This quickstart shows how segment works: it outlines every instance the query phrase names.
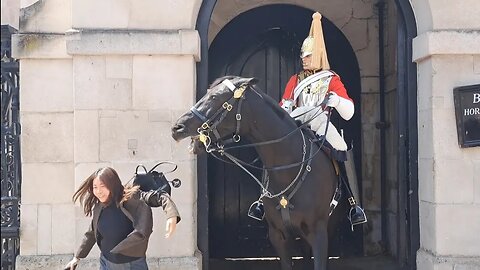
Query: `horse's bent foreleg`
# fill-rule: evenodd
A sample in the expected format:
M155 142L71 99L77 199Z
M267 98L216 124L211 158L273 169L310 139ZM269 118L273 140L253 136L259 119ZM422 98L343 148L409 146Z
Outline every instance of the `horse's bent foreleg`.
M328 258L328 232L326 223L321 223L323 224L318 225L316 230L310 234L307 238L307 240L310 244L312 248L312 252L314 257L314 270L327 270Z
M275 229L269 229L269 238L272 244L280 258L281 268L283 270L292 270L292 257L291 252L289 248L290 244L290 240L282 233L282 231Z

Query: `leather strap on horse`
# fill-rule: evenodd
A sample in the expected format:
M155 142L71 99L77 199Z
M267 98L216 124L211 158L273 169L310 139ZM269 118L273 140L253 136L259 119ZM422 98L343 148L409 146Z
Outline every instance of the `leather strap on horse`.
M294 231L291 221L290 213L290 209L294 210L294 205L290 201L292 197L293 197L305 180L309 172L311 172L311 165L313 153L313 146L315 142L311 141L310 148L310 152L308 161L304 171L301 178L297 183L291 193L287 197L283 196L279 200L279 205L275 208L280 209L282 219L284 224L287 229L288 233L293 235Z

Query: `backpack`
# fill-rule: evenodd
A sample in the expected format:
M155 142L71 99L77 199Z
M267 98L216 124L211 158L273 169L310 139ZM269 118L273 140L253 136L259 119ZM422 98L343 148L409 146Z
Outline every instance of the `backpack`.
M138 185L141 191L140 198L146 202L150 207L157 207L161 206L161 202L160 195L165 194L171 195L171 191L172 187L177 188L181 186L181 181L176 178L170 181L164 175L175 171L178 167L175 163L167 161L163 161L158 163L151 168L153 169L147 170L145 166L141 164L136 167L135 174L133 178L133 185ZM159 166L164 164L174 165L174 169L165 173L154 170ZM143 173L139 172L139 169L143 169Z

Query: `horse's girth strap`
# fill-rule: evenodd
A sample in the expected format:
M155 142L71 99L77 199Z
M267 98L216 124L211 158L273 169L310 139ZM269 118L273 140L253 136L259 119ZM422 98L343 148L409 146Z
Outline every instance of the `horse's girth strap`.
M285 207L286 208L282 207L280 209L281 215L284 225L287 230L286 231L289 237L290 237L295 234L294 233L295 230L291 221L290 212L291 209L293 209L293 205L290 204Z

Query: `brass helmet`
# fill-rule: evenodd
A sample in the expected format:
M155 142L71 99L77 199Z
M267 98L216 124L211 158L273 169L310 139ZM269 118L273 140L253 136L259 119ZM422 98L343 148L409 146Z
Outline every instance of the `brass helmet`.
M309 35L304 41L302 45L301 52L301 58L305 57L312 54L312 60L311 65L312 69L317 70L319 69L326 70L330 69L329 63L326 50L324 39L322 26L321 21L321 15L319 12L315 12L312 16L312 21Z
M309 36L303 41L303 43L301 49L301 56L302 58L312 54L313 52L313 41L314 41L313 37Z

